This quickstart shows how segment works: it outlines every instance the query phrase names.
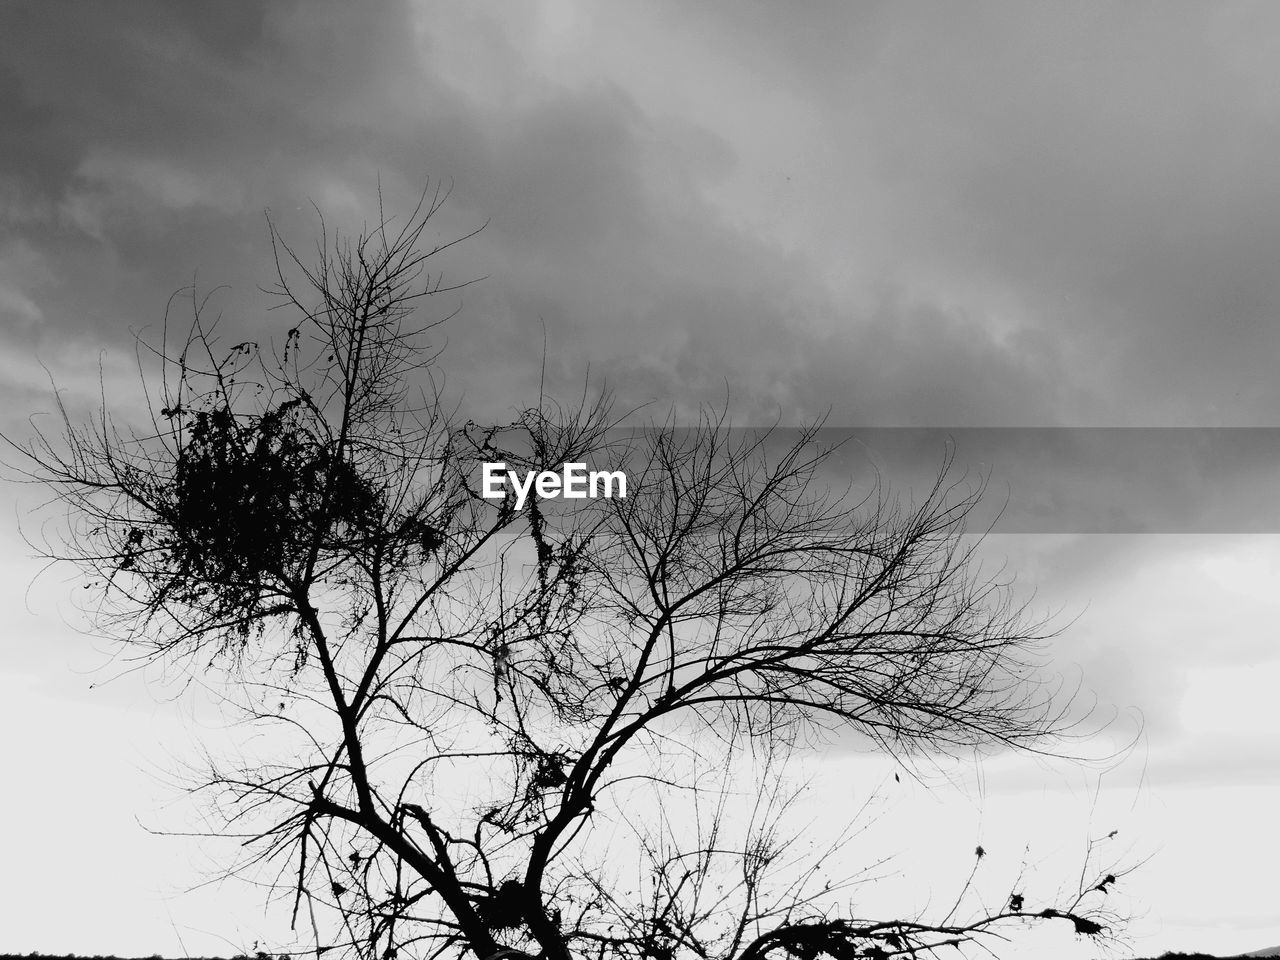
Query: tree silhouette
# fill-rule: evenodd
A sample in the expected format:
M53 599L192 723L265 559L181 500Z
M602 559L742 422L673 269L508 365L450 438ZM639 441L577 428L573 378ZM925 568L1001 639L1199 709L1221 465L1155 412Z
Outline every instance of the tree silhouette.
M834 850L807 854L783 826L792 795L782 766L790 753L832 735L864 738L901 757L989 745L1048 750L1072 729L1038 663L1046 628L1011 602L1007 586L980 573L963 526L977 499L946 480L909 505L876 492L855 500L825 486L816 424L796 433L734 430L713 412L683 430L672 420L628 433L606 397L561 406L544 399L500 424L463 421L443 403L423 301L464 285L444 283L423 240L445 194L425 194L399 226L387 215L358 236L329 236L322 222L317 262L307 264L271 226L280 301L292 325L269 346L247 341L224 347L195 294L190 332L151 347L162 373L148 383L153 411L145 429L120 429L108 412L82 423L62 409L64 431L22 444L28 476L55 491L69 522L48 555L77 562L99 588L98 625L139 655L218 676L254 721L275 730L278 755L231 770L214 767L204 785L250 853L234 869L270 864L297 923L314 931L317 951L339 947L365 957L726 958L917 956L1028 922L1066 922L1083 934L1102 934L1100 899L1114 878L1087 883L1065 904L1035 904L1012 891L969 918L872 919L856 915L846 883L825 879ZM481 497L479 465L498 460L517 470L552 470L573 461L627 471L628 496L567 501Z

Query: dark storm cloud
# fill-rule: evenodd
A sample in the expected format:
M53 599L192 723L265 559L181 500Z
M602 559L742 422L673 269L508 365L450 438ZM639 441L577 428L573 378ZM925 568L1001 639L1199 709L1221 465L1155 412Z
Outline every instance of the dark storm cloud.
M461 272L496 277L449 334L460 342L459 368L482 349L475 394L520 366L518 381L537 382L528 351L541 343L541 318L573 362L562 379L580 382L592 357L637 356L643 394L645 358L664 371L683 350L685 328L718 320L688 313L763 264L753 244L740 256L733 235L700 217L690 194L672 195L693 166L731 163L727 147L715 136L673 122L657 130L616 84L570 92L519 75L520 54L501 30L474 23L458 26L492 62L485 76L500 86L527 85L534 95L518 102L458 91L432 68L453 39L418 30L408 7L384 7L381 17L281 4L221 7L216 30L203 13L162 5L121 15L101 9L7 7L11 136L37 146L6 155L7 236L43 268L12 279L1 302L12 348L56 350L72 336L89 345L125 342L127 328L157 322L167 295L198 272L205 289L227 280L236 288L218 302L231 315L255 310L254 287L270 278L261 208L269 205L286 232L304 251L317 227L307 202L313 198L331 221L347 226L369 216L378 177L393 204L403 204L430 174L447 176L456 186L441 235L462 233L489 218L491 227L468 251ZM671 378L657 376L649 393L667 399ZM769 323L768 306L754 305L757 326ZM727 300L726 315L745 301Z
M817 78L801 65L811 95L850 99L852 119L832 135L842 146L867 145L861 173L891 195L875 222L879 241L900 264L898 283L919 297L961 302L982 326L1037 331L1039 348L1056 362L1045 371L1097 396L1053 396L1059 417L1098 423L1271 423L1277 406L1268 360L1276 351L1280 298L1272 262L1280 219L1280 184L1273 159L1280 151L1275 75L1276 9L1257 5L1082 5L1007 4L976 7L899 7L891 21L880 20L872 67L854 71L830 60ZM854 244L855 205L857 190L832 204L825 229L840 247ZM993 289L1005 298L1003 319L982 307ZM989 359L967 367L980 377L994 366ZM1031 357L1018 346L987 355ZM1030 397L1013 391L1011 406Z
M810 275L791 274L801 288L820 278L837 288L817 334L792 328L777 339L844 366L857 386L841 391L841 377L828 372L812 388L842 409L848 391L860 390L857 414L936 422L1271 423L1277 404L1267 359L1275 354L1278 298L1272 260L1280 194L1273 158L1280 147L1275 90L1275 9L1254 5L1093 5L989 4L980 6L898 5L827 11L799 24L754 4L732 22L701 9L690 28L699 40L763 74L821 118L802 149L763 150L759 159L786 162L787 194L769 197L760 178L743 177L730 197L803 247ZM796 384L817 365L797 364L786 372Z
M294 4L171 5L156 3L120 9L13 4L5 6L2 58L20 125L8 135L33 147L4 154L5 195L31 215L6 217L8 230L39 249L58 274L48 299L80 307L88 289L101 301L122 294L141 315L157 313L157 305L199 265L212 282L254 280L266 270L258 261L265 251L264 206L280 207L285 219L310 196L338 216L347 215L344 177L368 175L368 200L384 149L394 188L395 164L408 150L397 139L421 130L396 113L405 105L383 92L415 87L417 51L402 8L387 6L383 17L368 17L334 4L321 22ZM68 308L55 313L65 325L105 326L102 317ZM113 290L100 288L106 274L122 274ZM105 276L81 276L72 269L85 264Z
M545 327L556 388L579 385L588 363L630 402L691 405L725 398L747 419L833 414L841 422L913 425L1268 423L1280 399L1271 383L1280 293L1269 259L1280 217L1277 108L1266 7L1142 6L832 6L795 21L765 4L698 8L674 34L637 6L608 17L568 7L513 13L485 6L388 5L376 17L346 6L280 4L146 5L119 8L8 4L2 33L5 237L0 248L0 301L10 351L123 341L125 327L155 320L167 295L192 277L235 284L227 312L248 315L262 305L254 286L269 279L261 208L267 207L304 247L314 229L308 198L341 224L370 215L376 177L397 206L429 176L451 178L455 188L445 230L491 225L455 262L458 272L488 275L451 331L449 361L474 398L491 397L500 383L531 390Z

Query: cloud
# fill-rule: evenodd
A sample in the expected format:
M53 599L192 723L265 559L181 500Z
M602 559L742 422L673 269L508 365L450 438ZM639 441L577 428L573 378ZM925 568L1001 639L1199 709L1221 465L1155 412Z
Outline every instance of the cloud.
M1157 26L1128 12L1107 16L1050 8L930 14L875 5L781 20L764 5L699 10L673 35L647 9L623 5L610 18L561 4L510 18L487 6L398 5L371 19L330 4L322 16L283 3L229 7L217 16L158 5L150 11L61 13L18 4L8 12L11 37L37 35L60 55L35 59L28 44L8 42L10 131L16 145L3 175L47 222L23 232L77 274L129 273L127 313L141 319L193 273L251 291L264 275L261 209L269 204L294 236L309 236L308 197L344 223L369 215L377 175L398 205L430 174L454 181L449 228L491 221L487 232L457 259L490 277L453 333L450 359L476 396L492 395L547 334L559 387L577 386L589 363L631 400L694 405L721 397L730 380L746 416L800 417L833 407L838 419L921 424L1262 423L1277 398L1266 369L1280 294L1264 252L1274 248L1274 175L1250 158L1274 153L1266 92L1272 67L1252 43L1265 12L1183 6ZM66 292L31 301L59 325L91 324L105 336L120 325ZM633 52L640 37L669 49L666 71Z
M453 189L432 240L486 229L440 262L450 279L487 278L432 310L463 309L446 329L448 388L478 417L534 401L543 376L553 395L576 397L586 377L659 414L727 403L739 423L792 422L829 412L833 426L1006 427L1273 425L1280 400L1273 360L1280 349L1280 185L1276 87L1280 65L1280 8L1246 4L1095 5L820 3L798 13L779 4L384 4L375 13L339 2L146 3L107 7L15 2L0 6L0 395L9 430L44 390L43 360L77 404L93 402L103 359L112 397L135 397L132 331L156 335L172 292L194 282L223 316L228 335L287 326L258 289L273 279L263 208L305 255L318 231L314 200L331 231L372 221L378 188L394 214L431 178ZM1136 473L1097 471L1115 460L1098 446L1001 440L995 432L958 449L961 463L988 464L1035 536L996 538L1050 606L1082 613L1054 650L1063 671L1085 675L1104 701L1146 710L1153 769L1172 783L1211 777L1250 781L1258 740L1198 729L1185 703L1229 698L1229 689L1196 692L1196 672L1272 663L1274 538L1236 536L1275 488L1273 443L1198 447L1183 461L1137 445ZM1117 529L1170 530L1160 538L1080 536L1080 517ZM934 465L934 448L903 452L909 471ZM34 645L24 653L24 670L49 653Z

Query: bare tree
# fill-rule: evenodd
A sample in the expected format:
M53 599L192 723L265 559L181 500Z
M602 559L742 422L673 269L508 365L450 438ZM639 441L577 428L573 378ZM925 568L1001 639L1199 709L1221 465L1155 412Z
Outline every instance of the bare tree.
M252 721L274 729L279 756L238 769L213 769L205 785L250 854L235 869L266 864L317 947L374 956L706 958L905 956L970 942L1031 919L1068 923L1080 934L1103 934L1108 876L1086 881L1062 904L1030 903L1012 890L998 909L911 919L858 917L847 885L827 879L831 850L811 855L783 829L790 796L784 758L827 736L868 738L899 757L991 745L1050 751L1071 726L1039 668L1046 627L1011 602L1007 585L980 574L964 524L977 499L945 479L912 504L827 488L816 425L794 434L734 430L712 413L684 430L671 421L627 433L606 397L561 407L544 399L500 425L463 422L443 404L421 300L449 291L422 241L445 196L432 193L397 226L388 216L355 237L321 235L316 263L308 264L272 229L280 304L291 317L283 338L223 346L198 299L188 335L152 346L162 372L149 382L152 415L144 430L120 429L107 411L81 424L63 408L63 431L22 444L28 478L48 486L67 509L65 535L48 553L80 564L100 587L99 625L139 656L219 672ZM500 461L522 472L585 462L627 472L626 498L487 500L479 489L480 464Z

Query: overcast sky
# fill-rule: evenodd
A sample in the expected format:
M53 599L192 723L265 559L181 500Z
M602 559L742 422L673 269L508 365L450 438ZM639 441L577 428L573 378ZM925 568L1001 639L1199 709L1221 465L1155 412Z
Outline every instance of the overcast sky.
M546 338L548 391L575 397L587 375L632 403L685 412L726 401L739 423L798 422L828 413L832 427L953 428L960 461L988 469L1020 520L986 546L1066 622L1055 663L1145 732L1130 758L1110 774L996 762L975 790L930 789L902 800L885 825L901 847L920 817L947 824L961 858L980 842L1077 848L1115 817L1143 868L1128 878L1134 949L1236 951L1280 944L1279 712L1267 706L1279 684L1280 432L970 432L958 428L1280 428L1280 6L1273 3L457 3L220 2L0 5L0 428L22 437L29 413L50 409L50 375L74 406L94 402L101 384L127 406L137 394L132 332L158 328L171 293L194 280L236 329L264 330L271 267L264 209L303 248L315 237L317 205L331 224L359 224L374 212L378 185L392 210L439 181L453 191L438 221L441 239L485 227L448 256L447 279L486 278L438 309L462 308L446 329L448 386L479 416L536 399ZM0 571L9 625L0 638L0 741L9 781L0 793L0 952L230 953L269 928L253 892L221 888L174 896L203 877L202 847L145 832L190 821L168 775L207 722L134 677L101 686L100 648L76 632L71 571L42 574L16 529L34 494L11 486Z

